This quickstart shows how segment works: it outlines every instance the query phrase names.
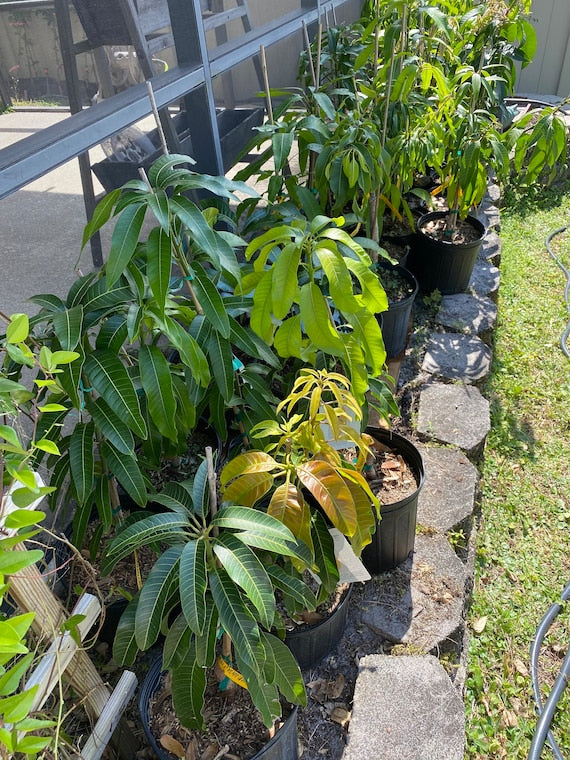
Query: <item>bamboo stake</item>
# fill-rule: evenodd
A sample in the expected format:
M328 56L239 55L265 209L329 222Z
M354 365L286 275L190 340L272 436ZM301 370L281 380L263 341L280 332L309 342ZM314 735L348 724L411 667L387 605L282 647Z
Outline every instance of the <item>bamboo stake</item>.
M311 53L310 41L309 39L307 26L305 21L303 20L302 24L304 37L308 58L311 74L312 81L315 88L317 87L316 79L316 75Z
M147 90L149 97L159 136L162 149L164 155L168 155L169 152L161 122L151 82L147 79L146 82Z
M270 91L266 58L265 53L265 48L262 44L260 47L260 58L263 77L266 100L266 105L269 123L272 124L274 123L273 111Z
M316 70L315 76L316 80L316 88L318 89L320 86L320 75L321 61L322 39L322 25L319 21L318 27L317 38L317 47Z

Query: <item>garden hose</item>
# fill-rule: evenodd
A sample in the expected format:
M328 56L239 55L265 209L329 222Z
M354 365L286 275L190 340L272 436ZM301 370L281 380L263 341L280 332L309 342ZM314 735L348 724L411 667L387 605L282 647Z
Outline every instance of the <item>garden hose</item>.
M559 258L555 255L550 246L550 241L557 235L567 230L567 226L563 226L553 231L547 238L545 242L545 245L550 255L565 275L566 279L565 293L565 302L569 315L570 313L570 272L562 263ZM560 344L563 351L567 358L570 358L570 348L568 344L570 336L570 318L560 340Z
M548 740L556 760L564 760L559 748L550 730L550 726L558 703L570 677L570 647L568 650L555 682L545 703L543 704L538 681L538 665L539 653L544 639L550 627L566 602L570 599L570 582L564 590L561 596L561 601L552 605L542 619L537 629L530 651L530 658L532 685L539 718L527 760L539 760L546 740Z

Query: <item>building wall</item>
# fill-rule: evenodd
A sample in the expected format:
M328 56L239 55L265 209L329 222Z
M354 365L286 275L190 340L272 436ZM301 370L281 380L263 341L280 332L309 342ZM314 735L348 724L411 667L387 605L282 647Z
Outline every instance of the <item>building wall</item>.
M533 0L531 16L530 20L534 27L537 35L537 51L533 62L520 73L517 85L517 92L521 94L534 94L566 96L570 94L570 4L568 0Z

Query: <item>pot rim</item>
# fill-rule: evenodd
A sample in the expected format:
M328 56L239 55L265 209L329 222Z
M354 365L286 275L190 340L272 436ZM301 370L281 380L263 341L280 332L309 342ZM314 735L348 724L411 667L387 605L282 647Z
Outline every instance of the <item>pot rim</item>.
M479 232L479 238L463 243L455 243L451 241L434 238L426 233L422 228L423 224L432 219L439 219L448 216L449 211L432 211L424 214L418 219L416 227L418 233L427 238L443 245L455 248L460 248L466 246L471 246L477 243L483 239L487 233L487 228L478 218L470 214L462 221L466 221Z
M401 447L405 451L399 451L412 470L416 478L417 486L414 492L403 499L385 504L381 504L381 514L394 511L408 504L412 499L416 498L423 486L425 481L425 467L422 455L420 451L417 447L410 439L391 430L373 426L366 426L366 432L374 438L386 445L390 445L390 441L394 441L398 445L394 446L394 451ZM410 460L406 453L406 449L411 450L416 462Z

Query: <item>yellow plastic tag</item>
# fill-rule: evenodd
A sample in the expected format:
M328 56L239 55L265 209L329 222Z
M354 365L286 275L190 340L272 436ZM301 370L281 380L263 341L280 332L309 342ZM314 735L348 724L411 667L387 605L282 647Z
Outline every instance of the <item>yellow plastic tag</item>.
M226 676L232 681L241 687L247 690L247 685L245 680L239 672L233 668L224 660L222 656L217 657L217 664L218 666L224 674Z

